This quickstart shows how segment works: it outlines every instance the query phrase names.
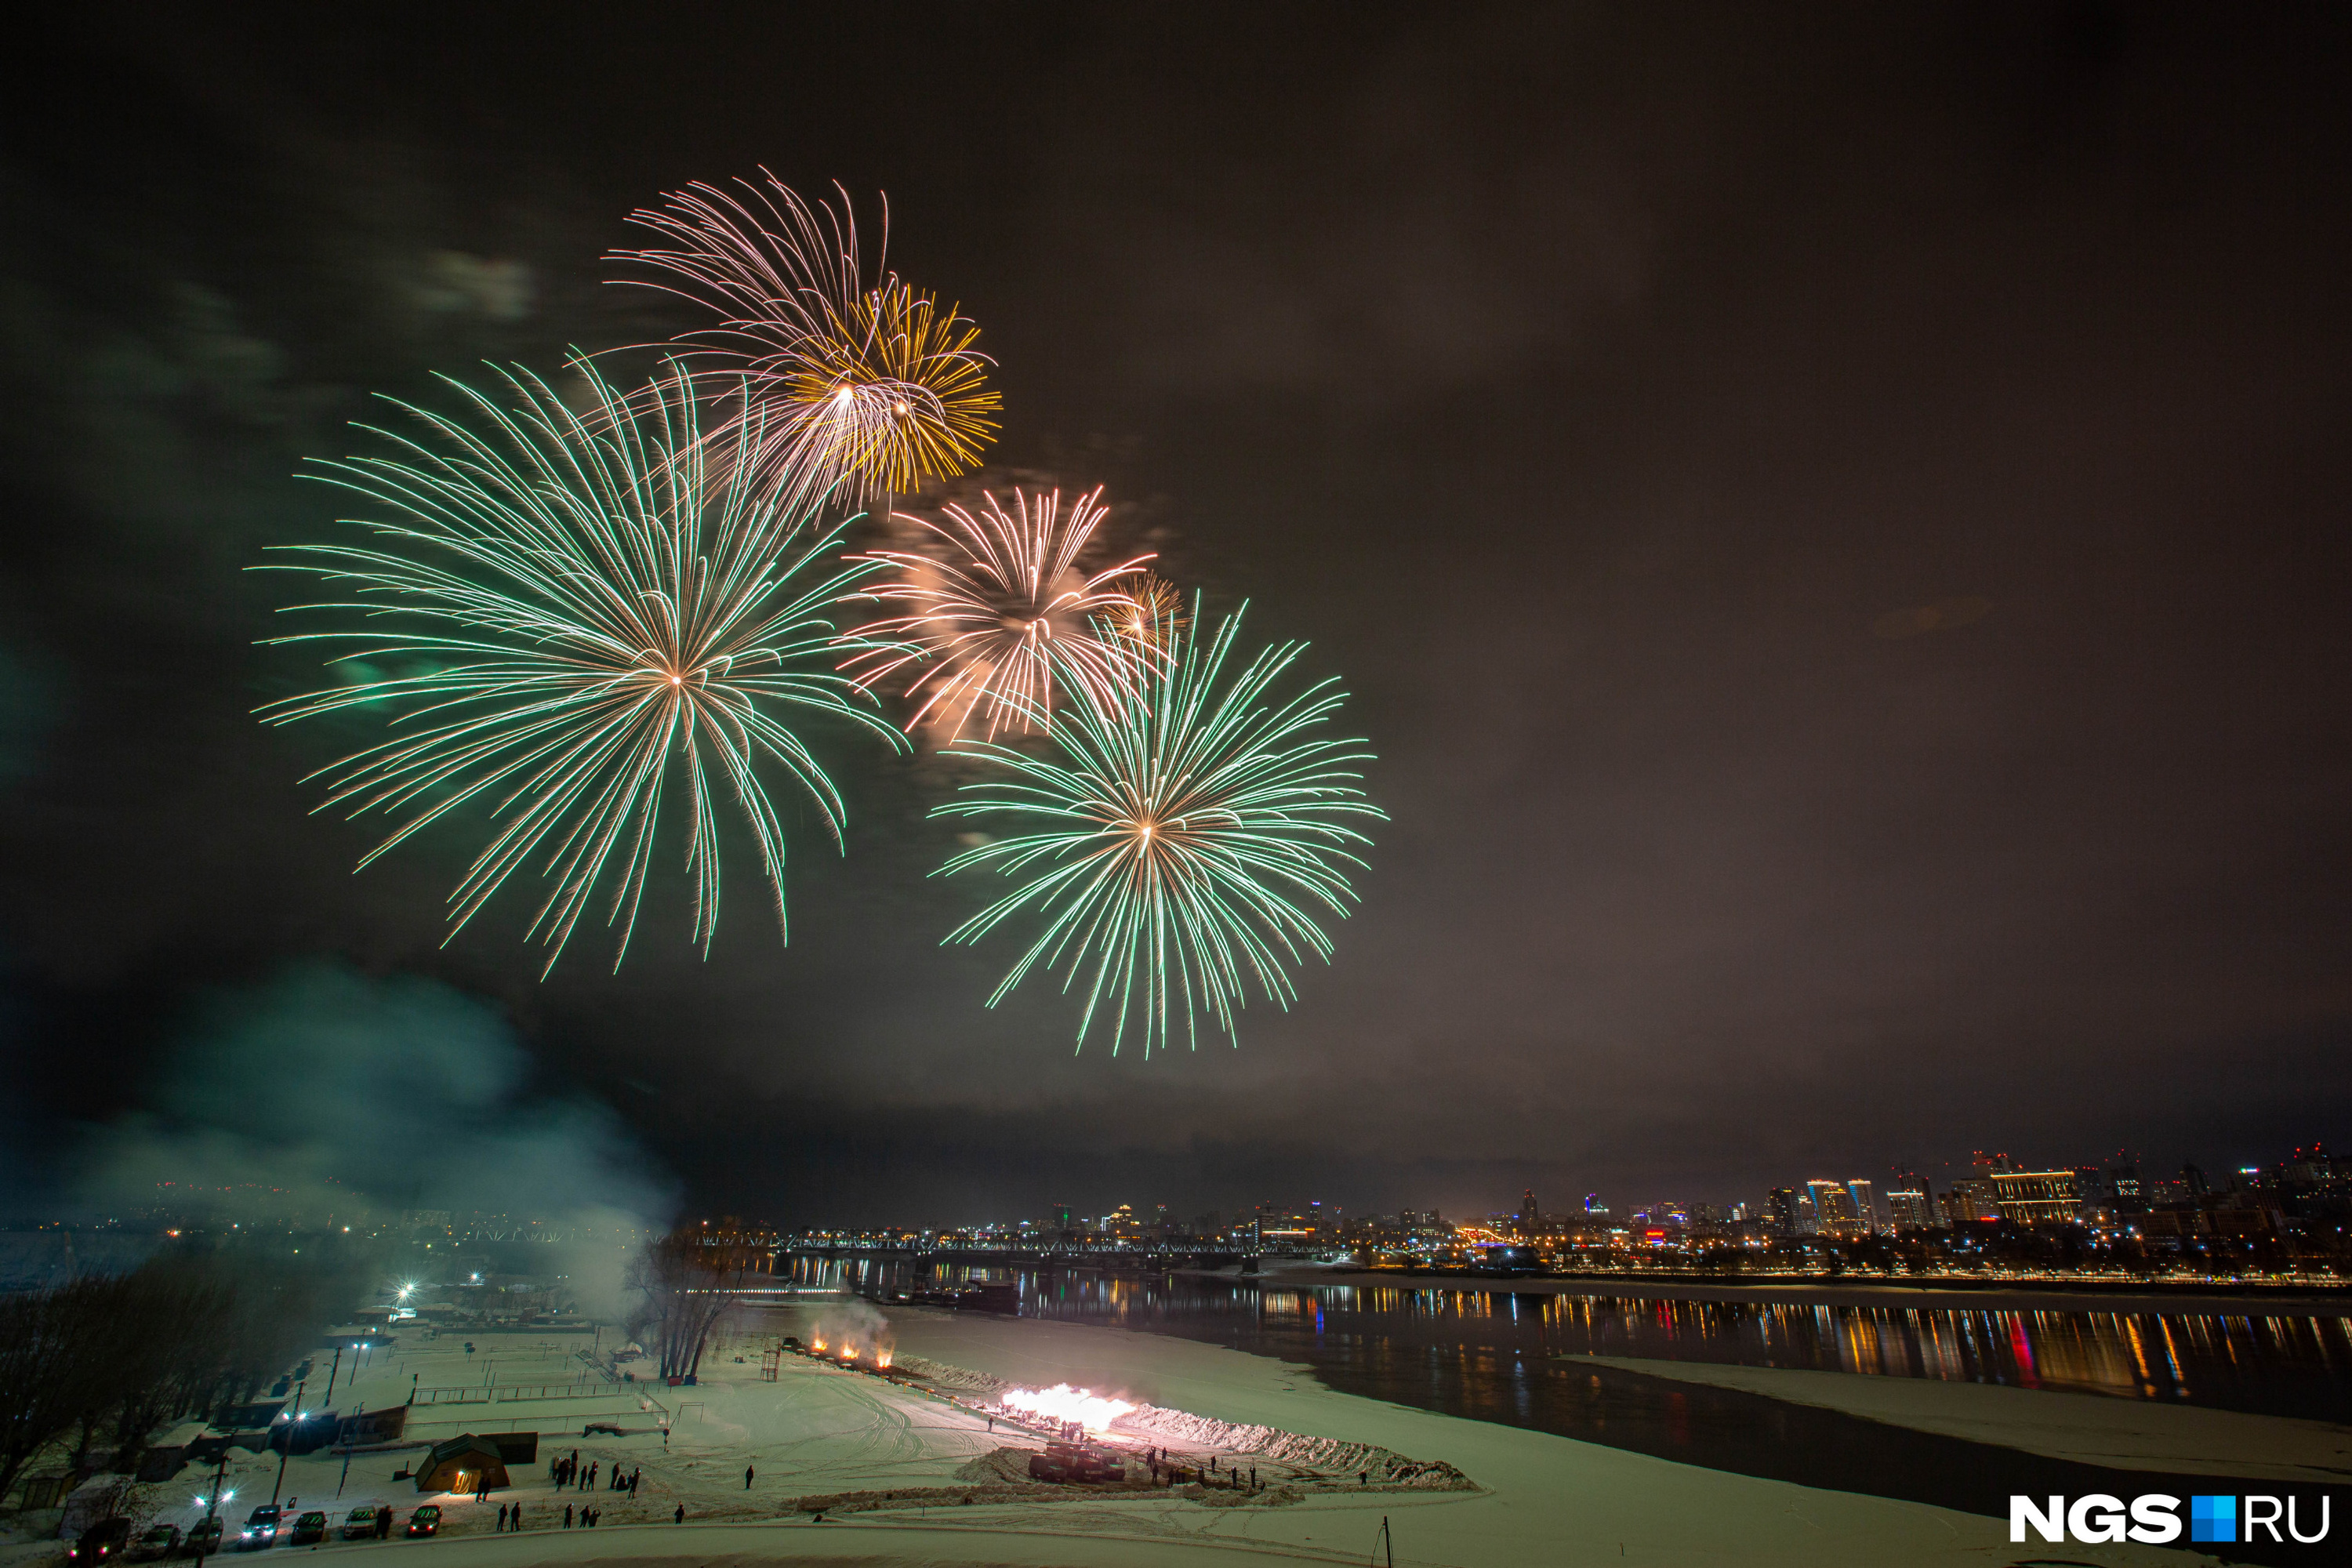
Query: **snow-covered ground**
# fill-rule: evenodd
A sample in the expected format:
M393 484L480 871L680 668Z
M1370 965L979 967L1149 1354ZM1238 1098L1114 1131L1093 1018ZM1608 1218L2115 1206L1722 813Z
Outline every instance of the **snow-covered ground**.
M449 1534L432 1544L331 1543L319 1551L429 1552L445 1568L630 1559L702 1563L776 1560L940 1564L1137 1564L1146 1568L1262 1557L1363 1563L1386 1519L1400 1564L1578 1564L1997 1565L2015 1559L2002 1520L1714 1472L1517 1428L1426 1413L1327 1390L1294 1365L1209 1344L1085 1325L893 1308L890 1326L901 1359L967 1369L969 1398L1003 1381L1034 1386L1066 1382L1154 1406L1152 1440L1244 1465L1285 1444L1302 1468L1375 1450L1452 1466L1475 1485L1465 1489L1342 1484L1249 1494L1062 1489L1059 1500L977 1481L993 1450L1039 1444L939 1394L787 1356L774 1383L762 1381L755 1342L719 1346L696 1388L601 1389L586 1397L418 1408L420 1437L510 1428L541 1433L541 1462L527 1480L486 1504L446 1498ZM573 1340L478 1335L470 1363L455 1336L428 1345L410 1339L362 1373L355 1393L373 1405L404 1399L412 1373L421 1386L561 1384ZM285 1489L309 1507L428 1500L390 1478L414 1453L356 1455L338 1500L342 1458L320 1454L289 1462ZM544 1459L577 1448L583 1460L645 1469L639 1498L551 1487ZM2183 1551L2069 1545L2070 1561L2137 1568L2210 1561ZM240 1456L233 1515L267 1498L277 1462ZM808 1336L823 1307L808 1304L757 1314L751 1331ZM560 1528L566 1502L606 1510L597 1531ZM492 1533L499 1501L524 1504L524 1533ZM580 1437L590 1420L623 1426L623 1437ZM845 1498L820 1521L805 1507L811 1499ZM173 1486L184 1498L197 1489L192 1470Z
M2251 1478L2311 1484L2338 1484L2352 1472L2352 1428L2321 1422L2096 1395L1926 1379L1592 1355L1577 1358L1674 1380L1747 1391L1793 1403L1822 1406L1894 1425L2052 1457L2122 1468Z

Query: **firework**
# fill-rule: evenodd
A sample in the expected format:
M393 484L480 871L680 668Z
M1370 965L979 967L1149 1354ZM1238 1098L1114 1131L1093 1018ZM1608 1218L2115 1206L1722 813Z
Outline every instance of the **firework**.
M1195 1045L1202 1014L1230 1037L1249 981L1286 1010L1295 994L1289 971L1307 951L1329 959L1319 915L1345 918L1355 895L1346 875L1369 840L1349 823L1385 816L1365 799L1357 765L1370 760L1359 741L1317 738L1345 699L1328 679L1279 703L1269 694L1305 645L1266 647L1230 681L1223 676L1241 626L1237 613L1202 641L1197 624L1142 680L1073 686L1077 697L1045 729L1056 756L1034 757L993 742L966 741L958 748L999 764L1011 778L971 786L934 814L1005 826L1011 835L954 857L941 874L989 867L1023 883L950 933L949 942L977 942L1017 915L1034 911L1045 927L988 1000L992 1006L1041 963L1087 996L1077 1033L1080 1047L1099 1010L1114 1013L1113 1054L1132 1026L1147 1050L1165 1048L1179 1014L1186 1043Z
M838 647L827 611L873 565L842 563L812 517L819 498L806 489L776 497L699 438L694 384L675 366L639 395L625 394L583 365L590 395L582 413L529 372L504 374L513 408L452 381L484 431L400 404L424 426L417 440L389 434L399 455L323 463L316 476L366 499L371 543L289 546L287 570L313 574L347 599L291 606L366 623L268 639L331 644L343 685L271 703L258 711L273 724L359 709L389 709L394 737L322 770L329 807L384 814L401 824L362 866L469 802L487 805L496 832L451 896L453 937L520 867L536 863L551 888L530 930L555 960L601 892L625 956L653 859L665 789L686 790L686 868L693 883L693 937L708 952L720 906L720 854L714 775L730 790L757 846L782 925L785 837L762 774L775 770L811 798L838 845L844 807L835 786L781 712L794 708L848 719L898 741L862 689L833 670Z
M877 252L870 274L863 263L848 195L838 186L840 205L810 204L762 170L764 184L739 179L740 194L703 183L665 195L662 207L637 210L629 221L660 234L672 247L614 252L611 259L638 263L667 275L662 280L627 279L693 300L716 311L719 323L680 337L677 350L721 366L745 391L740 420L718 433L723 441L741 443L763 475L815 475L854 506L874 496L911 493L924 478L961 474L992 436L999 396L984 385L990 363L975 347L979 331L966 317L900 281Z
M1139 648L1106 634L1105 627L1138 612L1127 583L1139 580L1150 553L1087 575L1076 565L1105 514L1098 487L1064 510L1060 491L1035 497L1013 489L1012 510L984 491L979 516L957 504L944 508L945 523L896 514L930 533L940 548L933 554L880 551L864 559L898 573L866 591L907 613L859 629L866 645L846 662L869 687L912 668L906 694L917 705L907 729L930 721L951 739L978 719L991 738L1006 727L1026 731L1054 710L1057 681L1107 691L1146 662Z
M1189 623L1181 598L1173 585L1155 574L1148 574L1122 584L1118 595L1125 602L1108 605L1097 618L1107 633L1149 657L1164 657Z

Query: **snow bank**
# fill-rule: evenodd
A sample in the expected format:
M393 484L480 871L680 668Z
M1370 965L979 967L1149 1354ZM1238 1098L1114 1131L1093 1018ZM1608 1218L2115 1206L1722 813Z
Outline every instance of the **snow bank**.
M1387 1448L1363 1443L1306 1436L1265 1426L1237 1425L1149 1405L1113 1422L1112 1430L1155 1440L1255 1455L1305 1468L1386 1486L1407 1486L1433 1489L1476 1489L1475 1485L1449 1463L1412 1459Z
M1017 1385L999 1377L919 1356L900 1354L895 1357L892 1370L924 1381L944 1390L965 1392L992 1396Z

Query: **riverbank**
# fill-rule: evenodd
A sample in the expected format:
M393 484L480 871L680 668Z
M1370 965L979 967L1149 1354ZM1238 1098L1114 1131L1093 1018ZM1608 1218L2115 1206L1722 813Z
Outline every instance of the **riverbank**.
M2352 1316L2352 1286L2340 1293L2296 1287L2088 1285L2080 1282L1947 1281L1921 1282L1803 1279L1751 1280L1599 1274L1570 1276L1479 1275L1405 1270L1366 1270L1310 1264L1271 1267L1253 1277L1229 1270L1202 1273L1201 1277L1281 1289L1351 1287L1359 1289L1434 1290L1671 1300L1746 1302L1762 1305L1990 1311L2156 1312L2267 1316Z
M1569 1363L1607 1366L1676 1382L1735 1389L1910 1428L2056 1458L2132 1470L2254 1479L2312 1485L2352 1482L2352 1428L2321 1422L2098 1395L1915 1378L1601 1355L1562 1356Z

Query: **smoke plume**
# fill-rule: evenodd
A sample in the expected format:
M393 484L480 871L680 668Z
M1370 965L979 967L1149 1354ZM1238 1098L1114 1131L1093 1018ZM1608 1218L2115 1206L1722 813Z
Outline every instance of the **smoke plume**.
M153 1211L222 1223L288 1222L304 1228L351 1226L356 1235L398 1229L415 1211L447 1210L458 1229L478 1225L487 1234L609 1241L665 1221L673 1203L667 1184L609 1110L584 1098L533 1094L528 1084L530 1059L497 1010L439 984L406 977L370 979L336 966L294 970L266 986L221 997L200 1013L135 1112L93 1132L83 1152L79 1194L89 1208L125 1217ZM610 1271L616 1285L622 1262L615 1247L599 1245L583 1250L614 1254Z

